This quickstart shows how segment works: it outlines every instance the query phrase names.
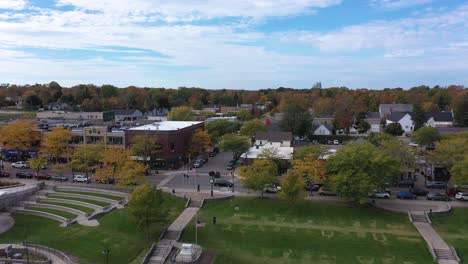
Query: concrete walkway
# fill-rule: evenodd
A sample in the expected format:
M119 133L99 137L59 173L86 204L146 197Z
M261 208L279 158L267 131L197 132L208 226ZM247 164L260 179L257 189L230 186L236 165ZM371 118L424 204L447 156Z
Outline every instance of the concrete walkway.
M193 218L199 210L201 208L193 207L187 207L178 217L169 227L167 230L170 231L175 231L179 232L183 230L186 226Z
M2 234L4 233L13 227L15 222L13 218L11 217L10 213L1 213L0 216L0 234Z

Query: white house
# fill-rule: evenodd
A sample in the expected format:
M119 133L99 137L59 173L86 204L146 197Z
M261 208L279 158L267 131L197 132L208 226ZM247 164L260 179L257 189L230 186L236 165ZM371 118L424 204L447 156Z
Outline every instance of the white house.
M257 132L255 139L254 146L250 148L247 152L242 154L241 157L244 161L249 162L254 159L257 159L262 152L267 151L277 154L281 159L287 160L291 160L293 155L294 149L291 145L292 137L292 132L274 132L270 131L268 132Z
M386 122L387 125L393 123L399 123L405 133L412 133L414 129L414 123L411 116L409 112L393 112L387 117Z
M436 127L452 127L453 125L453 116L452 112L434 112L430 113L426 113L426 119L425 126Z
M332 135L332 128L330 124L321 124L317 126L314 126L312 129L312 134L315 135Z
M365 120L370 124L370 128L369 132L373 132L376 133L381 132L381 122L380 113L378 112L368 112L367 111Z

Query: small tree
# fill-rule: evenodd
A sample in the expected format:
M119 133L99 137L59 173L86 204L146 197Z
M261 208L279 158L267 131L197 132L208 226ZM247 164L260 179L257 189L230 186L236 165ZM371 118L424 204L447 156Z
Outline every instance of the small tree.
M324 156L327 152L327 149L324 147L316 145L307 145L309 146L300 147L295 149L295 151L293 155L294 156L294 160L299 160L303 159L308 156L311 156L317 159Z
M426 146L424 147L432 146L435 142L440 140L441 137L437 129L432 127L422 127L415 131L412 135L412 139L421 146Z
M32 169L36 172L36 176L37 176L40 170L48 164L47 160L43 157L33 157L35 158L30 158L28 161L30 168Z
M72 136L71 132L63 127L55 127L49 132L45 133L43 141L41 145L42 148L40 152L47 155L53 159L56 164L60 158L69 158L70 152L68 146L68 142L71 140Z
M9 123L2 127L0 127L0 147L4 149L11 149L19 151L21 150L24 151L30 149L36 142L40 141L40 133L36 131L36 126L34 123L26 121L19 120L14 122Z
M384 131L384 132L389 134L392 135L397 136L401 136L404 132L400 124L398 123L391 123L387 125Z
M153 223L162 221L166 218L167 210L164 206L164 198L162 194L162 191L157 189L156 185L151 186L147 183L136 188L130 196L128 207L130 212L138 227L147 229L146 230L148 242L151 238L150 225Z
M193 121L194 119L194 113L192 112L192 108L183 106L175 109L168 113L168 120L175 121Z
M294 170L290 170L286 175L281 181L281 191L279 194L280 196L291 204L295 203L303 198L305 194L304 190L305 184L304 178Z
M71 164L72 169L79 171L85 172L86 178L89 179L89 173L99 167L99 163L101 162L102 158L102 152L104 148L101 144L96 145L88 144L84 144L75 149L72 157Z
M108 148L103 151L102 157L102 163L104 163L104 166L98 169L95 174L96 179L105 181L109 178L117 180L122 169L127 162L131 161L130 151L126 150L123 150L115 148Z
M254 119L249 121L248 121L243 124L240 130L240 134L243 135L251 137L256 136L254 135L258 132L265 132L268 130L264 123L260 120L258 119Z
M191 144L189 150L190 153L195 155L200 154L202 154L206 152L206 150L212 146L211 139L208 133L204 130L200 129L196 130L192 137L191 142Z
M278 183L277 170L278 172L277 165L273 161L264 159L256 159L252 165L244 166L240 168L241 181L246 187L257 191L261 191L261 198L263 195L264 189L266 185Z
M161 145L160 145L157 137L151 137L137 136L132 139L132 143L131 150L133 154L144 159L145 165L151 169L154 169L156 160L161 151Z
M225 151L230 151L233 153L233 157L234 159L238 158L241 154L249 150L250 146L250 142L248 137L244 136L238 136L234 134L226 134L222 139L221 148Z
M239 122L234 122L223 119L219 119L221 120L216 120L209 123L204 126L206 130L210 136L213 143L218 143L220 138L225 134L237 132L239 129Z
M425 114L420 104L415 104L413 108L413 111L411 115L412 120L414 123L414 130L417 131L418 129L423 127L425 122Z

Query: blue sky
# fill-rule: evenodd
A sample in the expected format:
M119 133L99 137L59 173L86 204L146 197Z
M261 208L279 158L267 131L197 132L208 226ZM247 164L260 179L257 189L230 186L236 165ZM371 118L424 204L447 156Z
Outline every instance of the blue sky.
M0 0L0 83L47 83L54 80L67 87L81 83L110 84L123 87L131 85L157 87L197 86L213 89L254 89L284 87L307 88L320 81L324 87L337 86L377 89L388 87L409 87L423 84L430 85L468 84L468 2L459 0L203 0Z

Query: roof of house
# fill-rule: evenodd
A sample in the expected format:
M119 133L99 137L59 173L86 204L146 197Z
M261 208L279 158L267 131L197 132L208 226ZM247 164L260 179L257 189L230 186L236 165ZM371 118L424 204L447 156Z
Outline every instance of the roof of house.
M402 118L408 114L411 116L411 113L409 112L392 112L388 117L387 119L391 121L396 122L400 121Z
M112 110L112 113L113 111L115 115L133 115L136 111L140 111L139 110L133 109L119 109L115 110Z
M436 129L438 130L441 135L447 135L456 134L462 132L468 132L468 127L437 127Z
M313 117L316 118L330 119L334 119L334 116L332 115L327 114L323 114L323 115Z
M327 124L323 124L317 125L312 126L312 130L310 131L314 131L317 130L320 126L324 126L326 128L331 132L333 128L331 124L325 123Z
M452 122L453 120L453 116L451 112L429 112L431 113L426 113L426 120L428 120L432 117L436 122Z
M287 141L291 141L293 137L291 132L281 132L273 131L270 131L266 132L257 132L255 136L255 139L258 140L266 140L270 142L276 142Z
M382 117L382 118L393 113L394 112L412 112L413 110L413 105L411 104L380 104L379 109L380 117Z
M127 130L146 131L170 131L177 130L193 126L204 122L183 121L162 121L160 122L156 122L154 123L141 126L130 128Z
M380 119L381 117L380 118L380 113L378 112L367 112L366 115L366 119Z
M282 159L291 160L294 152L294 148L292 147L282 147L266 145L262 145L264 146L252 147L246 152L241 155L241 158L256 159L261 154L264 149L269 149L278 154L278 156Z

